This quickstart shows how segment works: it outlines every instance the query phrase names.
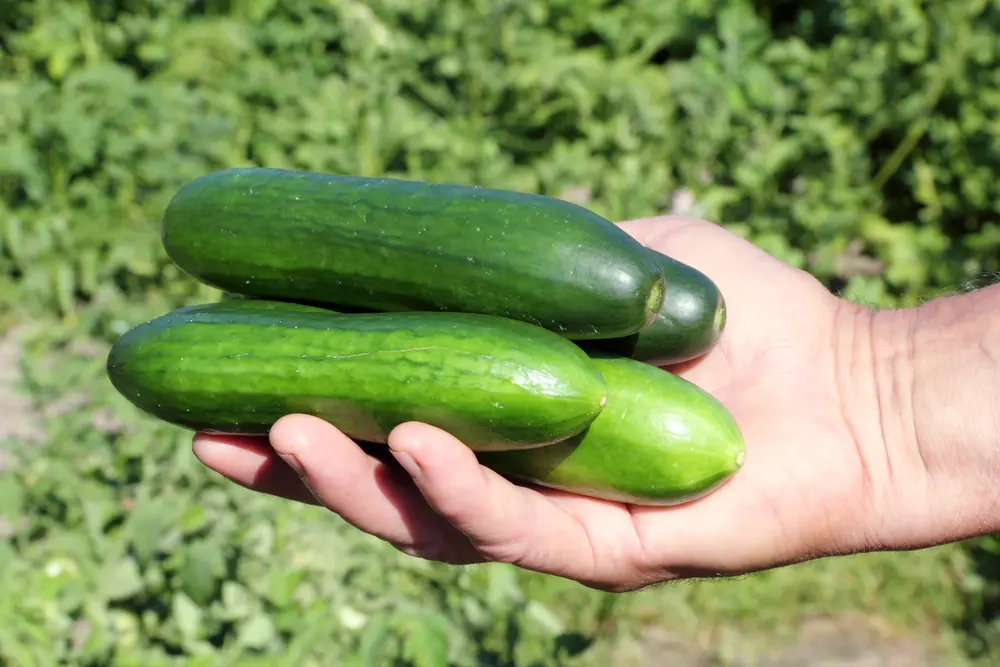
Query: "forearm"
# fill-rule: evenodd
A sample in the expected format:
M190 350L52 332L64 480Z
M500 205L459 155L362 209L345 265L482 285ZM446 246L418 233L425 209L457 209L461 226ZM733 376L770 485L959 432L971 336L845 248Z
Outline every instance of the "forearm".
M874 509L872 532L881 548L909 548L955 540L1000 530L1000 284L971 293L934 300L915 309L870 311L858 318L859 327L867 326L869 400L864 406L866 391L857 393L858 412L874 412L880 433L868 435L877 445L864 451L865 465L875 483L869 505ZM864 386L864 336L856 333L854 371Z

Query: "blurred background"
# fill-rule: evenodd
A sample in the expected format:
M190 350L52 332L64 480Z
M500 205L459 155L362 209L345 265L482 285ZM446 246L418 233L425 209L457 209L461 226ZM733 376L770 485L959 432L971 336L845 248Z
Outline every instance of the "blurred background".
M129 327L178 305L219 297L173 269L158 246L157 223L167 200L183 182L217 168L254 165L480 184L569 198L615 220L675 211L722 223L784 261L806 269L847 298L877 306L905 305L988 280L1000 269L1000 0L630 0L0 0L0 554L0 663L14 667L85 665L501 667L612 666L920 667L1000 664L1000 542L987 538L912 553L878 554L822 561L731 581L687 583L616 597L506 567L448 568L405 557L323 512L242 491L201 468L190 452L190 434L142 417L114 393L103 374L107 346Z

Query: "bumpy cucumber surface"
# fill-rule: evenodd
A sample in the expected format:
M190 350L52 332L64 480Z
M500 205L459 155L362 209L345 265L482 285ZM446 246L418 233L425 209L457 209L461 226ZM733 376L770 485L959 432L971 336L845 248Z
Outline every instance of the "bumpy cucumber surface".
M265 435L276 420L289 413L313 414L329 421L353 438L382 443L397 424L414 420L445 428L476 451L540 446L578 433L594 420L606 400L606 386L596 366L576 345L552 332L526 323L485 315L458 313L387 313L341 314L309 305L252 299L238 299L182 308L135 327L118 340L109 354L106 371L117 390L137 407L165 421L200 431Z
M712 492L739 470L745 458L743 438L732 416L713 396L688 381L655 366L622 357L594 357L608 387L608 400L601 413L584 432L565 441L534 450L479 453L480 463L504 475L541 485L602 499L642 505L673 505L691 501Z
M163 217L162 242L170 258L183 270L203 282L223 290L261 297L365 308L376 311L441 311L491 314L525 321L577 340L628 336L651 323L662 303L664 285L662 271L644 247L605 218L567 201L535 195L476 187L387 179L366 178L272 169L230 169L204 175L184 185L170 202Z
M640 332L626 337L580 342L585 349L609 352L659 366L669 366L692 360L706 354L717 343L723 332L727 321L727 307L722 293L714 282L703 273L692 267L654 250L648 249L661 268L665 277L665 289L664 298L654 321Z

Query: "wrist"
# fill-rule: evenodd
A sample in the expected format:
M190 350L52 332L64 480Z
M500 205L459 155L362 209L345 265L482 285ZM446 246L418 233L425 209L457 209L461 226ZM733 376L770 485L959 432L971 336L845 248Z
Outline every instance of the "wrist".
M891 310L855 310L852 314L850 369L852 405L844 411L855 416L857 440L865 476L871 540L881 548L918 548L1000 530L1000 387L1000 341L995 313L1000 312L1000 284L977 292L935 300L914 308ZM877 425L865 433L863 424Z

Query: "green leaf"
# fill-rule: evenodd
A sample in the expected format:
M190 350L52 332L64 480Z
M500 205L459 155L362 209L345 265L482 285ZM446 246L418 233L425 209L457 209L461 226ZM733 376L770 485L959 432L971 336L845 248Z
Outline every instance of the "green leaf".
M16 477L9 475L0 476L0 516L12 526L12 522L17 520L21 515L24 504L24 491L19 480Z
M285 656L287 664L301 664L305 659L307 654L330 637L335 624L335 620L326 607L321 605L313 608L301 619L300 630L290 641Z
M526 606L525 614L530 621L536 624L550 634L557 635L565 632L565 623L557 616L553 610L546 605L536 600L529 600Z
M176 504L157 499L142 498L137 500L129 516L128 523L128 529L132 548L139 562L144 564L150 562L159 551L176 518L177 513L180 509Z
M239 583L234 581L224 581L222 585L221 593L223 610L226 620L244 619L250 616L258 607L251 593Z
M264 596L271 604L281 607L288 605L291 601L293 592L302 582L306 576L306 571L298 569L273 568L268 572Z
M274 626L269 617L262 613L257 613L240 624L240 628L237 640L240 645L253 649L262 649L268 646L275 640L277 635Z
M486 598L490 606L508 606L522 601L524 596L517 579L517 573L512 565L498 564L490 564L489 577L489 584Z
M197 505L191 505L186 507L177 521L177 526L183 533L188 534L194 533L203 529L209 522L209 516L207 511L203 506Z
M126 557L118 561L110 564L104 568L101 577L100 594L103 598L114 601L118 601L128 599L139 594L144 589L144 582L138 565L133 557Z
M199 540L186 544L182 552L182 562L178 573L184 591L197 603L202 605L206 604L215 596L218 589L219 581L224 569L224 553L221 545L205 540Z
M403 645L403 654L408 660L412 661L415 667L448 667L448 645L449 625L447 619L439 614L430 613L415 617L407 624L406 633Z
M392 616L387 612L382 612L374 617L367 626L362 636L359 648L353 657L357 662L357 667L377 667L384 664L386 647L393 641L392 626Z
M203 613L201 609L192 599L182 592L174 594L172 605L172 617L185 640L190 641L194 640L201 636Z

